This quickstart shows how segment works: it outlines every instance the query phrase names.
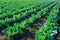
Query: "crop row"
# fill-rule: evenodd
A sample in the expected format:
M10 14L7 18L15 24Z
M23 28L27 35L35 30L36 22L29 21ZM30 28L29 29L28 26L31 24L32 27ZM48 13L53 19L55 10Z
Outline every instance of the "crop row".
M47 39L52 40L55 38L53 36L58 32L56 31L58 28L58 26L56 24L57 19L56 21L57 17L56 19L58 11L58 5L56 5L50 13L50 14L51 15L47 16L47 20L46 23L41 27L43 28L39 28L41 29L36 33L36 40L49 40Z
M18 22L22 20L20 18L21 18L21 16L22 16L23 19L23 15L26 15L26 14L24 14L20 16L20 14L13 16L13 18L8 18L6 20L0 20L0 25L7 25L7 24L9 25L8 23L12 23L12 24L17 21L17 20ZM36 15L36 14L34 14L34 12L33 12L33 15ZM36 11L35 13L37 13ZM53 4L51 5L52 6ZM49 8L50 6L48 7ZM31 13L30 14L28 13L30 15ZM40 9L40 8L39 8ZM37 10L36 10L37 11ZM32 15L31 16L32 16ZM28 17L28 16L27 16ZM18 20L19 20L19 21Z
M33 7L31 6L30 8L26 8L19 10L15 11L11 13L5 13L1 14L0 19L4 19L8 17L9 18L13 17L15 14L20 15L20 16L28 13L28 15L30 11L33 12L33 10L37 9L36 8L34 5ZM35 9L33 9L34 7ZM40 5L39 6L40 8ZM44 5L43 4L43 6L44 6ZM38 6L37 7L38 9ZM25 11L25 12L24 13L24 11Z
M36 27L36 29L39 29L40 28L40 24L41 24L42 27L42 24L41 23L42 21L44 21L44 18L45 18L50 15L49 15L54 6L58 3L54 4L54 5L51 5L51 7L50 8L46 7L46 9L43 9L41 13L43 13L44 12L44 14L41 15L41 18L36 19L33 23L30 24L30 26L33 26L32 28L34 28L35 29L35 27ZM41 21L40 23L38 22ZM48 9L47 8L48 8ZM46 11L47 10L47 11ZM43 22L44 23L44 22ZM36 26L35 26L36 25ZM35 26L35 27L34 27Z
M39 4L37 5L27 7L26 9L25 7L22 9L16 9L17 10L15 11L14 11L15 9L12 10L13 12L11 14L8 10L6 14L6 10L4 14L3 12L0 17L0 19L5 19L6 17L10 17L16 14L20 14L22 12L26 11L25 12L28 10L30 10L36 7L39 5L39 6L39 7L42 6L44 6L45 5L47 4L41 3L40 5ZM44 2L47 3L49 1ZM4 11L4 10L5 9L1 10ZM44 5L42 5L43 4L44 4ZM22 13L22 14L23 14L24 13ZM2 16L3 16L3 17L2 18Z
M35 19L36 21L36 19L41 17L41 15L44 15L47 10L52 6L55 4L55 3L45 8L38 12L36 13L38 14L33 14L30 18L25 20L20 23L15 23L13 27L12 26L8 26L5 31L6 34L9 35L13 35L17 33L23 34L23 33L22 29L31 27L29 25L29 24L34 22ZM43 10L44 10L44 11L43 12Z

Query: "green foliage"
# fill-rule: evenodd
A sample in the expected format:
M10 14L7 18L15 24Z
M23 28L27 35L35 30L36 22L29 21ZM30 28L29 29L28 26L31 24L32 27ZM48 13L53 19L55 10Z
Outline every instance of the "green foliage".
M57 5L56 4L56 8L55 6L52 11L51 11L49 16L47 17L47 21L41 29L40 27L40 29L36 34L36 40L53 40L55 39L51 36L55 36L51 34L54 32L53 31L57 30L58 28L58 26L56 26L56 22L55 18L58 16L56 16L58 12L56 11L59 9L56 9ZM49 17L50 17L50 18L49 19ZM53 18L54 18L55 19L53 19ZM41 30L43 31L40 31ZM42 36L42 34L43 34L43 35Z
M25 29L27 29L27 28L31 28L31 26L30 25L31 23L35 23L35 20L40 19L42 16L47 15L47 13L49 13L48 10L49 10L49 8L50 8L54 6L54 4L56 4L57 2L56 0L52 0L52 1L51 0L47 0L47 1L46 0L0 0L0 29L2 29L3 32L4 32L5 35L7 35L10 38L10 40L15 40L13 38L14 35L19 34L19 35L24 35L25 33L24 31L25 31ZM58 9L58 6L57 7L55 6L54 9L50 12L50 15L45 17L47 17L47 22L46 21L42 28L41 28L41 31L40 30L37 32L37 34L36 33L37 37L36 38L37 38L36 40L46 40L46 37L50 38L52 36L50 35L53 32L53 30L57 30L58 27L56 26L56 20L58 20L56 18L58 10L57 10ZM3 28L5 28L3 29ZM56 8L57 8L57 9Z

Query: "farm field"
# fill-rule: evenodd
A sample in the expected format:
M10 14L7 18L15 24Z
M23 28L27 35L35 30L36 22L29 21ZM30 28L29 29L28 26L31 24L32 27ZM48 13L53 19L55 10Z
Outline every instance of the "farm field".
M48 1L44 0L0 0L0 40L60 40L60 0L46 0Z

